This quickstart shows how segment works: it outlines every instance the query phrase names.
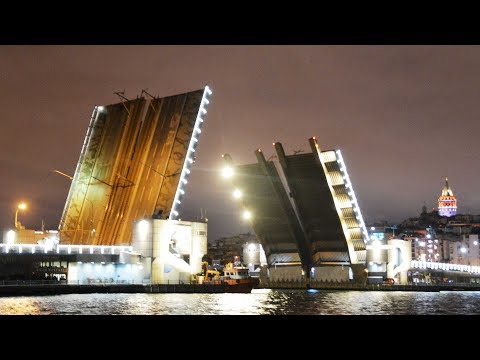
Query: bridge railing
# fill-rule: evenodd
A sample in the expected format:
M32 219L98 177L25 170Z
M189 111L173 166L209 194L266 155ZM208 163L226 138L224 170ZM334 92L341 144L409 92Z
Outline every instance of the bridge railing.
M410 267L413 269L428 269L435 270L454 271L465 272L477 274L480 274L480 266L475 266L459 264L444 263L434 262L429 262L413 260L412 259Z
M60 285L67 285L67 281L65 280L58 280L60 281L52 280L0 280L0 286L14 286L29 285L27 286L36 285L53 285L51 284Z
M59 244L55 245L33 244L0 244L0 253L18 253L16 254L28 253L35 254L39 253L72 254L105 254L118 255L122 252L132 251L134 247L130 246L104 245L77 245Z

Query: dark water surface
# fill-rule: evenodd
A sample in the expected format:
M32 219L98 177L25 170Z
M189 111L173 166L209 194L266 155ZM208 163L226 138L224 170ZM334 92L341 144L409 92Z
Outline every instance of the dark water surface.
M321 291L254 289L251 294L75 294L52 296L26 297L10 297L0 298L0 315L27 314L52 315L56 314L81 315L269 315L368 315L372 314L383 315L467 315L480 314L480 292L431 292Z

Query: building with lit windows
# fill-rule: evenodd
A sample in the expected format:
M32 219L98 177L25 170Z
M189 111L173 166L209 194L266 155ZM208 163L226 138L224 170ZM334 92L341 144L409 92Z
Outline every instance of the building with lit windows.
M240 257L241 261L245 263L249 262L243 257L244 251L243 249L245 244L254 243L258 243L257 239L255 235L251 233L245 233L227 237L222 237L214 240L210 240L208 244L208 251L207 258L210 263L216 262L220 263L224 265L227 263L232 262L236 256Z
M412 242L411 251L411 256L413 260L428 262L442 262L444 258L444 252L442 248L443 244L443 241L437 238L435 233L431 227L426 230L416 230L414 236L406 236L402 239L407 240Z
M464 235L460 241L449 241L449 257L450 263L460 264L463 265L480 266L480 250L478 234L471 234L469 235Z
M453 192L448 183L448 177L445 180L445 186L443 187L441 196L438 199L438 211L440 216L444 216L449 217L456 215L457 209L457 202L456 198L453 194Z

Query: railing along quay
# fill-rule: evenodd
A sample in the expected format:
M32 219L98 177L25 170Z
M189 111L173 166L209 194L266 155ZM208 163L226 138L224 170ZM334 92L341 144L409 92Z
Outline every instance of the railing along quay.
M311 282L308 287L306 282L294 281L272 281L268 282L262 281L259 287L263 288L278 289L303 289L332 290L345 290L368 291L422 291L426 292L451 291L480 291L480 284L468 283L448 283L444 284L440 283L424 284L411 284L405 285L395 284L391 285L387 284L368 284L340 282Z

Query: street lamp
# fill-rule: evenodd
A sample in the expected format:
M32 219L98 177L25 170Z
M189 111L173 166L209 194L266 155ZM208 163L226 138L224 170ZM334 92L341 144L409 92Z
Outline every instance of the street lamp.
M240 199L241 198L243 194L242 194L241 190L237 189L235 189L233 193L233 197L236 199Z
M222 170L222 176L227 179L231 178L234 174L234 170L233 167L229 166L225 166Z
M22 203L18 204L15 214L15 228L19 229L17 228L21 227L19 225L20 223L18 221L18 211L21 210L25 210L27 207L25 203L21 202Z
M244 210L244 211L242 215L243 219L246 220L250 220L252 216L252 213L248 210Z

